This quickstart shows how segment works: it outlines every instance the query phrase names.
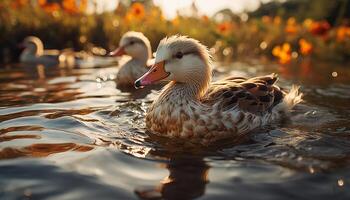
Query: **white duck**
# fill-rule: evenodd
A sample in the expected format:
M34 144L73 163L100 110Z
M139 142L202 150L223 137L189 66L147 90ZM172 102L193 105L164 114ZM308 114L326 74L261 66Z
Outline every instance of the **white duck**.
M143 34L139 32L129 31L123 35L119 43L119 47L114 51L109 54L112 56L118 56L127 55L131 56L131 59L121 66L118 72L116 77L116 81L118 86L133 86L135 80L148 71L149 67L148 66L151 61L152 53L150 42Z
M25 49L23 51L20 56L20 62L25 63L35 64L54 65L59 64L60 60L60 51L58 50L44 50L44 47L42 41L37 37L33 36L29 36L24 39L24 40L22 44Z
M212 71L210 57L207 48L197 40L182 36L171 36L173 37L163 39L159 45L156 54L155 63L150 70L135 82L135 87L141 87L152 84L161 80L171 81L164 88L157 99L153 103L148 110L146 117L146 123L147 129L156 134L168 137L190 139L197 140L201 143L207 145L215 141L223 138L240 136L254 129L276 121L282 119L289 111L295 105L300 102L302 94L299 94L298 87L293 86L289 93L285 93L278 86L274 85L277 79L275 74L248 79L239 77L230 77L221 81L211 83L211 75Z

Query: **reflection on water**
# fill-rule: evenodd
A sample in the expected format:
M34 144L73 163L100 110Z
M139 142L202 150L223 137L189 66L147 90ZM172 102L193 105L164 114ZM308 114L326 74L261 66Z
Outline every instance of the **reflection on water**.
M300 84L305 95L303 103L295 108L289 121L256 130L241 141L224 141L210 148L202 149L182 141L173 141L152 135L145 130L144 115L154 95L150 94L160 87L136 91L132 88L119 88L114 81L118 67L65 68L57 67L11 65L0 70L0 184L5 186L0 189L0 199L48 199L193 199L197 198L212 199L334 199L350 199L349 185L350 177L349 169L350 145L350 70L343 66L324 63L313 63L309 60L304 60L291 66L281 66L254 60L250 63L236 62L216 69L214 80L229 75L252 76L275 72L281 75L280 85L287 88L292 84Z
M150 189L138 189L134 192L142 199L153 199L157 198L162 199L177 199L180 197L185 200L197 198L205 194L205 187L208 182L208 176L209 166L204 162L203 158L189 157L185 158L171 158L165 167L169 170L169 175L162 180L161 180L159 185L154 188Z
M93 149L93 147L74 144L75 143L63 143L57 144L53 143L55 144L33 144L29 146L24 147L20 149L11 148L9 147L5 148L0 151L0 159L6 159L22 157L46 157L52 154L60 153L69 151L73 151L84 152L89 151ZM19 137L17 135L16 138L12 135L11 139L35 138L39 139L38 136L32 135L23 135Z

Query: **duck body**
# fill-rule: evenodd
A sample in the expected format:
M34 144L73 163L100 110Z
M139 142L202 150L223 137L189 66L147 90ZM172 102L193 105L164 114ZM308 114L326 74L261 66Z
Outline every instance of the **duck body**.
M162 92L159 97L150 107L146 116L146 125L148 129L157 134L168 137L196 140L204 144L209 144L218 140L230 137L239 137L254 129L277 121L287 116L289 110L301 100L297 88L292 88L291 93L286 93L276 86L268 83L276 81L276 75L267 75L269 76L257 77L250 79L244 79L239 77L214 83L210 85L205 95L199 98L188 95L188 86L176 83L170 83ZM258 84L253 82L258 80Z
M20 62L25 63L35 64L39 64L54 65L59 64L59 56L58 54L46 54L48 53L48 52L43 52L45 53L47 53L43 55L34 55L29 53L23 52L20 57ZM49 52L50 53L52 53L53 52Z
M193 39L181 36L174 36L162 40L157 50L155 65L145 74L135 82L135 86L144 86L160 80L168 80L171 82L166 85L157 98L150 107L146 115L146 127L153 133L167 137L198 141L203 144L208 145L218 140L231 137L239 137L254 129L280 120L287 116L289 112L295 105L301 101L301 95L298 91L298 87L293 86L289 93L285 92L275 85L278 78L275 74L248 79L240 77L230 77L220 81L211 83L211 70L210 57L206 48L197 41Z
M114 51L109 54L112 56L118 56L127 55L131 58L121 66L118 72L116 77L116 81L117 85L123 87L128 86L132 86L137 78L141 76L149 70L149 63L152 62L151 56L152 54L150 43L148 39L140 32L129 31L124 34L121 39L119 43L119 47Z
M146 66L144 62L139 60L133 59L131 59L122 65L118 72L116 76L116 81L118 85L122 85L125 86L129 85L133 86L134 81L148 71L149 68L147 67Z

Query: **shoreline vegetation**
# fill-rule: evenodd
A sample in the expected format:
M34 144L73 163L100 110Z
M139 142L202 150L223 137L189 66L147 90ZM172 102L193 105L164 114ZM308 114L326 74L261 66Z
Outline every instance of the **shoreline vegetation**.
M188 35L199 40L209 47L212 54L220 61L227 61L239 58L265 58L274 60L282 64L287 64L303 58L345 63L350 62L350 0L329 1L325 0L290 0L285 2L275 1L261 5L257 10L236 14L227 9L221 10L212 16L200 15L195 4L190 7L185 11L179 11L176 17L172 19L165 19L160 8L154 5L152 1L122 1L115 10L101 13L86 13L88 0L63 0L59 1L37 0L2 0L0 4L0 63L16 62L20 53L18 46L26 36L33 35L38 37L44 42L45 48L49 49L53 48L58 49L72 48L76 51L84 51L100 55L104 54L118 45L121 35L130 30L143 32L150 40L154 52L161 38L169 35L178 34Z

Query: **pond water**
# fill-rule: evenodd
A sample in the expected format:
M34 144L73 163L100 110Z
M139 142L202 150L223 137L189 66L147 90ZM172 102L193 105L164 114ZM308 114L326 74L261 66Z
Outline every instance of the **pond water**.
M299 84L304 95L304 102L297 106L293 112L291 119L283 123L255 130L240 141L234 141L208 148L185 147L181 142L151 137L145 130L144 115L153 98L144 90L124 92L116 88L114 80L118 68L113 66L82 68L71 68L13 65L1 66L0 72L0 199L196 199L264 199L268 200L293 199L350 199L350 70L349 66L323 63L316 63L306 60L288 66L266 63L260 60L252 60L248 62L237 62L226 64L214 64L218 67L215 75L216 79L229 75L248 76L261 75L276 72L280 75L279 85L287 88L292 84Z

